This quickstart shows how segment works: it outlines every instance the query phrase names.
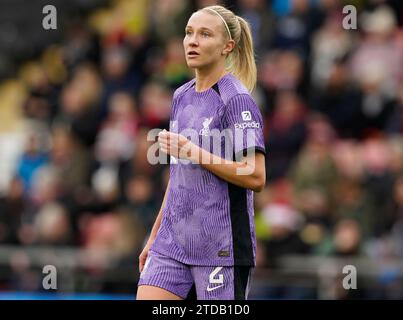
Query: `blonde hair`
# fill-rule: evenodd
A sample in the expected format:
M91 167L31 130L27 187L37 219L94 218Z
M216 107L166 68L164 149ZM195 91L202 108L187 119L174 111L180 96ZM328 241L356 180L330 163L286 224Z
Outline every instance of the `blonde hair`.
M244 19L236 15L231 11L222 6L215 5L213 6L209 6L201 9L198 11L204 11L213 14L212 11L221 17L229 39L235 40L235 46L232 52L227 56L227 70L241 81L250 92L255 88L256 82L257 74L251 29L249 23Z

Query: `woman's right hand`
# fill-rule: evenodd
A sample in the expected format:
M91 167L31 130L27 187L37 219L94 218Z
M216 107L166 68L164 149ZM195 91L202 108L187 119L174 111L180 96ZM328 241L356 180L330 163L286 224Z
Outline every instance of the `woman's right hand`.
M141 273L143 270L148 254L152 242L148 241L144 248L139 256L139 272Z

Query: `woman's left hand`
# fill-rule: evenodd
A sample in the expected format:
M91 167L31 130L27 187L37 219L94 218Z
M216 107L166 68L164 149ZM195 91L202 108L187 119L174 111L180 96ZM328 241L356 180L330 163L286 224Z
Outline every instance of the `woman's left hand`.
M198 158L199 147L193 143L183 135L164 130L159 133L158 138L159 145L161 150L167 154L181 159L187 159L193 162L197 162Z

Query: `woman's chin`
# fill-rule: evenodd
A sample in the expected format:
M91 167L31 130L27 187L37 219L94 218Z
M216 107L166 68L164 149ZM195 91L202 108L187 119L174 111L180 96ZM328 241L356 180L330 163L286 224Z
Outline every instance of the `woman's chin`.
M187 61L187 64L189 68L198 68L200 65L200 63L198 63L195 61Z

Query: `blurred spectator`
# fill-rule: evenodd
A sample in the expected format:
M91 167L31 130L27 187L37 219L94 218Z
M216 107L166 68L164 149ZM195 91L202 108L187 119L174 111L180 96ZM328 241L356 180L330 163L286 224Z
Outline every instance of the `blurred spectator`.
M399 89L397 95L397 101L392 112L390 114L388 119L387 120L386 128L385 129L388 134L402 134L403 132L403 81L401 81L399 87Z
M134 156L129 161L125 161L121 163L118 169L118 175L120 183L120 189L122 194L126 192L126 199L130 201L131 192L129 184L133 177L140 176L148 177L153 183L153 194L152 194L156 207L160 206L167 182L167 177L163 173L166 166L159 166L159 169L149 163L148 158L149 147L156 142L147 141L147 137L148 131L146 126L140 129L138 136L138 142Z
M322 19L323 19L316 7L309 4L309 0L287 0L289 10L286 15L279 16L276 22L273 42L272 47L291 50L299 53L304 59L310 52L309 40L313 33L320 25Z
M138 223L136 219L123 210L107 213L97 216L83 216L80 226L84 244L84 248L94 250L93 255L86 256L85 260L88 268L93 271L101 271L105 267L109 257L122 258L129 255L136 254L140 250L145 233L142 225Z
M262 0L255 0L251 1L245 0L241 0L238 2L239 10L238 16L239 15L243 17L251 24L253 41L254 41L254 45L257 56L259 57L261 53L268 49L272 41L274 26L275 28L274 20L274 16L271 10L268 10L268 6L266 1Z
M372 71L370 66L367 70L368 73L364 75L365 79L361 81L361 97L359 114L360 130L360 137L365 137L370 135L375 132L386 130L388 122L395 107L395 102L394 97L391 97L382 90L385 79L381 74L382 73L380 69L378 71L375 67Z
M55 120L56 125L69 127L82 143L87 146L92 146L95 140L96 132L99 126L99 111L97 107L101 86L98 76L93 68L89 66L84 66L83 69L79 70L75 78L63 88L61 94L60 109L61 107L60 113Z
M189 2L184 0L152 0L150 19L152 22L152 26L151 28L155 36L157 43L163 44L168 40L176 36L184 34L184 29L186 25L188 17L191 13L188 8Z
M119 186L117 173L117 168L113 165L107 164L99 167L93 174L91 178L91 185L96 197L96 203L107 205L108 204L116 204L119 199Z
M321 248L319 249L319 253L323 254L340 256L343 257L349 257L363 255L364 253L362 246L362 237L360 225L355 220L351 219L340 219L335 226L334 234L332 238L329 242L324 241L321 245Z
M21 69L21 76L25 84L29 89L29 95L24 104L24 113L27 118L39 120L49 124L55 112L56 96L58 90L51 86L50 80L43 65L39 63L28 63Z
M316 110L327 116L332 125L337 131L338 136L345 138L359 138L362 129L365 125L362 120L360 114L360 108L361 96L359 90L356 89L349 80L349 71L343 60L336 60L328 66L328 74L322 79L320 79L320 84L319 88L312 91L311 96L311 107Z
M21 214L20 223L19 223L17 232L18 240L22 245L33 245L37 240L37 231L34 223L37 212L44 206L57 200L62 193L61 182L61 178L57 173L55 169L49 166L45 166L37 171L32 182L32 191L28 199L26 208Z
M394 136L393 136L388 139L388 145L389 147L391 160L390 161L390 168L393 173L397 175L398 175L403 172L403 137L398 135Z
M15 177L11 182L8 191L4 196L0 196L0 243L13 244L17 244L19 243L17 234L19 226L21 222L21 217L26 205L26 200L24 199L23 188L23 184L21 180Z
M351 68L352 76L360 83L367 80L368 76L378 77L381 86L380 91L387 96L393 95L397 87L397 82L402 75L401 73L402 53L397 45L396 32L396 22L395 17L389 7L381 6L371 12L363 12L361 16L361 24L364 32L364 36L361 41L351 60Z
M394 202L393 209L393 216L395 219L393 226L392 233L392 237L394 245L395 253L400 259L403 257L403 177L400 175L396 180L394 186L393 198Z
M72 70L78 65L86 61L91 61L95 63L99 63L99 44L96 38L95 34L92 33L83 21L75 21L74 23L70 24L67 30L65 39L62 48L63 52L64 62L68 69Z
M333 224L329 202L323 191L324 190L312 188L313 189L306 189L295 195L295 207L303 214L305 223L301 228L301 237L302 241L311 247L316 246L322 242L328 235L331 230Z
M323 85L330 81L332 73L333 66L336 61L339 61L349 53L353 45L352 33L342 28L342 21L343 17L341 11L335 10L328 15L323 25L312 37L312 64L311 68L312 72L312 84L316 89L323 88Z
M340 180L350 180L358 182L363 178L364 170L364 165L362 157L362 149L360 149L360 144L354 140L350 139L345 139L343 140L339 140L334 144L332 152L332 157L337 170L338 174Z
M59 197L62 192L62 176L59 175L55 167L51 166L43 166L35 175L32 184L31 202L29 203L35 206L40 207L48 202L55 200Z
M101 99L100 113L101 120L107 116L108 108L107 106L111 96L116 92L121 91L125 91L131 94L136 94L140 86L140 74L138 70L132 68L131 52L127 46L122 45L105 48L102 57L102 68L104 79L104 90Z
M306 188L318 188L323 190L328 199L331 197L333 185L337 176L334 162L331 156L331 151L330 147L335 138L335 134L333 129L327 120L322 116L317 114L312 116L308 119L307 126L307 138L303 148L297 157L294 164L290 169L290 176L298 193Z
M291 208L284 205L276 204L270 204L263 210L263 218L269 230L269 239L264 243L266 254L266 259L267 266L274 268L278 266L278 259L285 254L298 254L308 253L309 248L301 239L299 231L303 222L301 214L295 211Z
M286 253L307 253L309 250L309 246L303 242L300 236L300 231L305 222L301 213L295 210L292 206L292 192L290 184L285 181L279 181L272 186L270 200L261 210L259 219L261 228L267 229L260 231L260 242L263 248L267 266L276 269L279 258Z
M282 177L287 173L291 163L300 150L305 140L305 122L304 124L305 109L301 101L293 91L282 91L278 93L273 114L267 121L269 123L267 143L267 148L270 150L271 156L267 158L267 175L272 180Z
M150 82L143 87L140 98L140 108L143 120L141 124L153 128L168 128L168 124L170 113L171 93L162 85L158 83L154 82Z
M126 186L125 194L127 201L127 205L133 212L139 216L139 220L143 223L146 230L150 230L154 223L156 217L160 208L157 201L156 196L153 192L154 188L153 183L149 177L140 175L138 175L131 178L128 182Z
M273 111L274 102L278 91L287 90L299 92L299 90L302 84L303 70L303 66L301 58L299 55L292 51L279 51L275 50L263 55L261 64L258 70L258 75L259 83L264 91L267 105L264 110L264 114L271 114Z
M136 103L132 97L127 92L117 92L111 96L108 115L101 127L98 133L95 148L95 157L98 162L103 163L117 163L130 159L132 156L135 149L137 131L138 129L139 121Z
M392 201L384 201L384 199L389 198L392 193L394 177L390 167L391 165L391 153L386 140L381 138L374 138L366 141L362 148L363 155L362 156L364 167L364 175L363 182L365 186L366 202L370 209L367 213L371 222L371 234L376 237L380 236L386 232L390 231L391 218L388 216L392 205Z
M168 86L174 90L181 85L188 81L192 78L191 70L186 65L183 47L183 41L182 37L176 37L168 41L166 45L165 50L164 58L160 67L161 69L156 71L162 72L162 79Z
M74 138L70 132L61 127L53 129L52 137L51 160L50 165L61 179L60 181L63 192L68 192L87 183L89 171L89 158L88 151L76 140Z
M45 204L37 214L35 217L34 225L36 234L36 243L44 245L72 245L72 236L69 217L64 207L59 204L50 202Z
M30 193L31 189L32 179L38 169L45 165L49 162L49 155L46 150L46 146L44 146L44 142L39 133L33 132L29 134L24 153L22 154L17 167L17 175L23 183L25 193Z

